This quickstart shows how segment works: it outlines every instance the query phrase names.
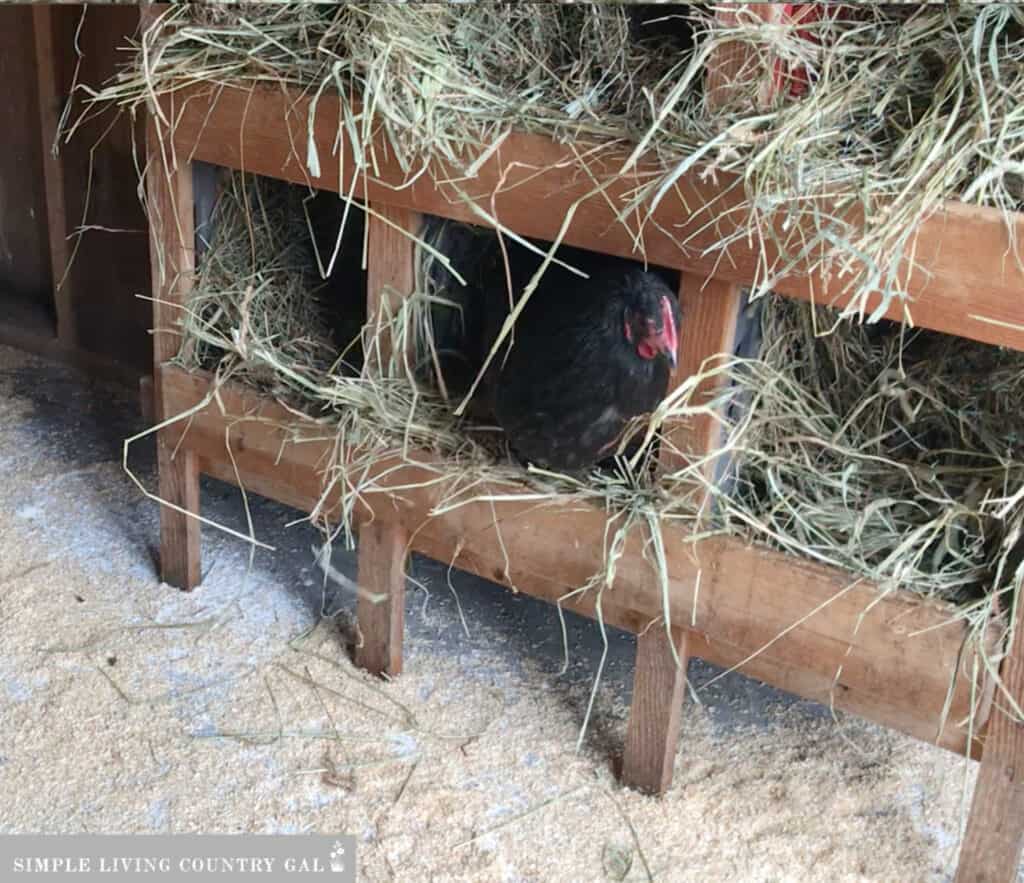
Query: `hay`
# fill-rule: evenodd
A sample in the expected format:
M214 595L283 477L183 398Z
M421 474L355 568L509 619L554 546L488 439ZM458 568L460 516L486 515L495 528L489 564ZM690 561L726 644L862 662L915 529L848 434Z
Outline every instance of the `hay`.
M322 300L319 296L324 287L312 258L305 221L302 189L232 175L210 222L213 234L182 328L186 343L177 358L185 368L213 368L223 355L226 334L238 354L238 379L255 388L289 401L301 395L301 391L330 369L338 357L339 348L326 325ZM264 355L268 347L276 351L276 358L292 367L292 372L275 371ZM234 373L234 364L221 364L221 369Z
M861 574L886 589L900 587L968 605L983 597L985 589L1009 590L1014 574L1005 565L1007 546L1024 513L1012 496L1024 483L1024 418L1018 405L1024 392L1024 354L927 331L913 331L891 323L869 326L846 323L834 330L835 312L775 297L766 301L762 321L763 350L757 360L734 359L718 368L732 379L731 401L741 403L729 421L724 447L731 459L731 475L711 487L724 527L751 535L775 547Z
M642 251L642 232L651 212L683 173L698 166L705 175L737 174L743 197L733 216L744 221L733 238L744 238L763 250L752 291L764 295L792 265L809 261L811 270L843 279L852 298L847 313L862 312L869 292L882 290L884 306L905 294L899 259L913 260L914 230L947 197L995 207L1007 213L1024 208L1024 11L1012 4L833 6L814 24L767 23L747 8L728 25L701 6L665 6L667 36L639 39L658 23L642 24L628 6L616 4L256 4L240 6L185 5L170 9L145 35L133 65L94 98L135 108L168 91L194 84L289 87L317 96L329 89L343 95L341 125L352 139L355 164L373 175L372 134L378 125L409 178L436 169L438 160L471 178L474 165L515 128L587 145L588 168L596 183L629 169L642 152L651 163L618 210ZM702 86L706 61L722 48L740 43L765 71L777 62L805 68L813 86L803 96L792 95L785 82L766 102L763 76L744 76L712 102ZM313 178L326 159L312 143L306 160ZM360 96L368 113L359 112L353 97ZM635 151L623 166L621 148Z

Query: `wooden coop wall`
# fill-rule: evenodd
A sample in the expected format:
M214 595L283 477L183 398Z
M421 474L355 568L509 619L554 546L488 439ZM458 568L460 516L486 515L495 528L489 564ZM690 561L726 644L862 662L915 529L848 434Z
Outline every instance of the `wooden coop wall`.
M0 129L5 135L0 151L0 296L3 300L1 317L18 317L26 326L31 320L44 332L53 328L50 263L45 187L39 133L39 118L35 55L32 37L32 9L27 6L0 7L0 81L7 85L6 95L0 103Z
M51 152L62 111L70 99L72 117L83 110L83 93L70 97L77 67L78 81L93 86L110 78L125 59L123 48L138 26L138 10L131 6L42 5L0 6L0 67L7 94L0 104L0 125L7 136L0 145L0 342L69 361L94 372L132 381L148 369L151 357L149 304L137 296L148 292L150 285L146 219L138 197L138 170L132 155L135 136L143 130L108 110L90 120L54 158ZM84 219L87 229L76 237Z

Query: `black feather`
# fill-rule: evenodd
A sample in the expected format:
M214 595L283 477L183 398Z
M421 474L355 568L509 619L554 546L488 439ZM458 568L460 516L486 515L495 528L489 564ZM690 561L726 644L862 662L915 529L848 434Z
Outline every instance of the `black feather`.
M653 411L665 396L671 371L667 358L643 359L624 333L627 310L654 318L660 326L661 300L667 296L680 326L680 318L674 293L659 275L628 263L591 259L590 279L582 279L560 268L549 268L514 325L512 340L498 356L483 393L493 403L494 413L517 456L547 468L570 471L584 470L612 455L630 420ZM493 342L508 312L508 294L492 287L487 303L489 340Z

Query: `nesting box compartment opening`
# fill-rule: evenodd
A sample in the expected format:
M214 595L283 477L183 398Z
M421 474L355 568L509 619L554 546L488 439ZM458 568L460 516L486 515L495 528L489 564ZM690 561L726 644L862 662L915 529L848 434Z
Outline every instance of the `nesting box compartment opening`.
M510 461L583 480L596 468L640 476L650 471L657 441L645 444L646 420L667 392L678 350L678 339L684 319L678 308L679 271L630 260L428 216L419 248L420 290L429 296L429 333L418 348L418 363L431 366L429 381L467 421L466 431L498 430Z
M364 209L358 201L345 202L336 195L274 180L238 174L215 166L197 163L194 170L196 280L181 320L182 345L176 357L181 366L229 376L290 403L316 410L330 406L329 393L317 404L314 385L319 377L359 374L364 357L362 333L367 320L366 273L363 267Z

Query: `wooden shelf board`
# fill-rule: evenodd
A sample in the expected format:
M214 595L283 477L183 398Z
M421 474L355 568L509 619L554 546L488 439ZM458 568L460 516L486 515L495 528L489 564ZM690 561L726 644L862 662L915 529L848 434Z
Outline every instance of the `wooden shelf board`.
M228 87L214 93L207 87L183 89L163 97L164 116L174 120L173 140L179 158L190 158L329 190L349 192L387 204L479 224L486 223L451 185L438 184L426 174L410 186L387 144L380 138L374 177L355 176L350 143L334 153L340 99L327 93L320 98L312 134L319 153L322 175L312 182L305 165L309 98L264 89L242 90ZM914 325L1024 350L1024 270L1014 256L1003 216L996 210L950 202L921 225L914 243L917 268L905 278ZM487 213L493 208L501 222L523 235L550 240L555 239L567 211L594 188L575 156L585 145L565 146L539 135L513 133L479 169L476 180L461 185ZM716 242L738 231L745 218L729 175L706 181L697 169L682 176L660 205L642 235L644 251L651 262L746 285L756 276L760 251L749 246L741 235L725 253L712 250ZM613 208L636 183L632 173L615 181L603 195L591 196L580 204L564 241L570 244L631 258L640 257L634 235L615 220ZM821 303L847 304L843 278L811 278L796 270L773 285L778 293ZM1015 218L1016 241L1024 243L1024 214ZM903 319L903 304L893 303L884 315ZM612 176L618 165L609 155L602 171Z

